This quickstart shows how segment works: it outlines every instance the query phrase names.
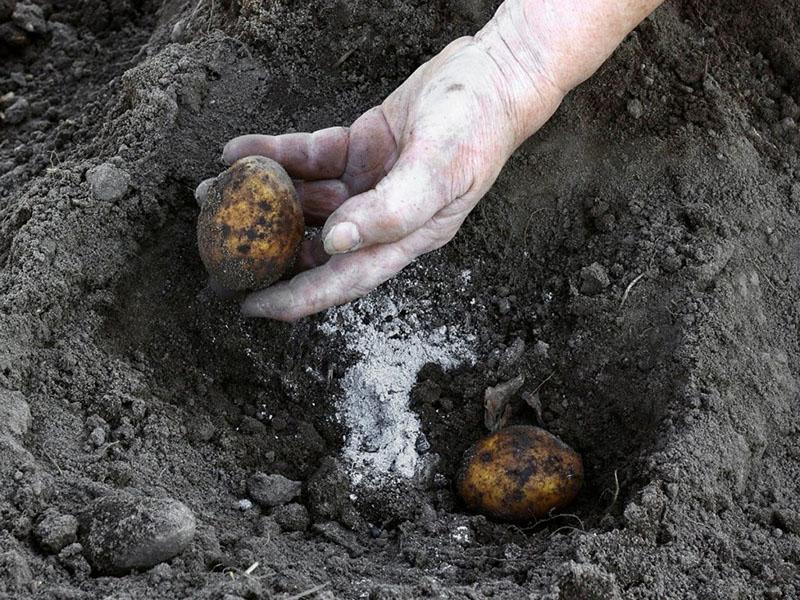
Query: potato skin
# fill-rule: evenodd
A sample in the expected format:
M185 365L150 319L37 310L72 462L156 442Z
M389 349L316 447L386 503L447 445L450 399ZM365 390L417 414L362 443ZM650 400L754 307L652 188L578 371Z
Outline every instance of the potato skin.
M198 246L201 258L210 276L221 285L232 290L250 290L263 288L277 281L293 264L303 237L304 225L302 210L291 178L278 163L265 157L253 156L238 160L228 169L219 175L210 186L197 223Z
M583 467L580 455L549 432L534 426L511 426L481 439L465 452L462 466L457 479L457 490L468 509L502 520L518 522L530 521L568 504L577 496L583 482Z

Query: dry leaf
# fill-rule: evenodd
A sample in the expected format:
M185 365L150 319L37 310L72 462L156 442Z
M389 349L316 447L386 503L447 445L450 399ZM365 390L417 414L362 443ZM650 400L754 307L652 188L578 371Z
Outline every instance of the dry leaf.
M514 379L486 389L484 396L484 407L485 409L484 420L485 425L490 432L494 432L500 429L507 423L511 416L512 411L510 405L510 400L521 388L524 385L525 379L523 375L519 375Z

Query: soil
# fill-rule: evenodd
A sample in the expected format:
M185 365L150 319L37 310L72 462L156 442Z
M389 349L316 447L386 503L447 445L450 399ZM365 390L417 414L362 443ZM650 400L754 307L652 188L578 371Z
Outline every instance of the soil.
M570 95L550 123L519 149L451 244L424 258L361 302L292 324L242 319L235 305L209 296L196 246L194 186L219 172L221 145L239 133L304 131L353 121L453 38L476 31L495 7L484 0L364 1L151 0L37 0L46 30L29 33L3 25L0 91L6 118L0 128L0 598L106 598L419 598L684 599L800 597L800 347L798 343L800 280L800 2L669 1L630 35L600 72ZM512 401L510 424L536 423L540 416L524 399L539 398L542 425L583 454L585 488L569 510L521 527L466 512L452 488L464 449L485 434L483 391L521 375L526 383ZM128 516L174 505L188 539L176 557L109 576L95 559L85 525L101 499L123 493L144 499ZM384 428L419 432L405 463L354 462L347 436ZM392 421L377 419L363 432L350 409L369 398L376 373L389 373L406 387L389 390ZM288 491L275 509L253 489L255 473L286 476ZM102 193L95 172L118 177ZM134 539L157 527L133 528Z

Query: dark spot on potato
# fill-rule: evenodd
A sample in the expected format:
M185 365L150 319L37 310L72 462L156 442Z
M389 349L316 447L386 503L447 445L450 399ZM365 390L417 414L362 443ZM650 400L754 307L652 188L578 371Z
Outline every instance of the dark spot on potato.
M464 460L457 478L457 489L467 508L499 519L522 522L541 517L565 506L575 498L582 484L583 472L580 456L568 446L543 429L530 426L512 426L479 440L464 453Z
M462 84L451 84L446 90L446 92L450 92L459 91L464 89L464 85Z
M209 189L208 200L201 208L197 229L200 254L207 271L222 285L233 290L259 289L270 285L290 270L296 259L303 236L304 224L302 210L291 180L281 166L267 158L254 156L239 160L217 178Z

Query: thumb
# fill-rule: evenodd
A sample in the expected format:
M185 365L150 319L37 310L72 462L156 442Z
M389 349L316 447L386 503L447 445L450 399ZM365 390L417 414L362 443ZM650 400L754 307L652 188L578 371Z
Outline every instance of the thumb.
M452 173L447 160L442 158L440 150L417 143L405 149L388 174L372 189L349 199L330 215L321 234L327 254L338 254L352 251L358 248L397 241L404 238L421 227L454 198Z

